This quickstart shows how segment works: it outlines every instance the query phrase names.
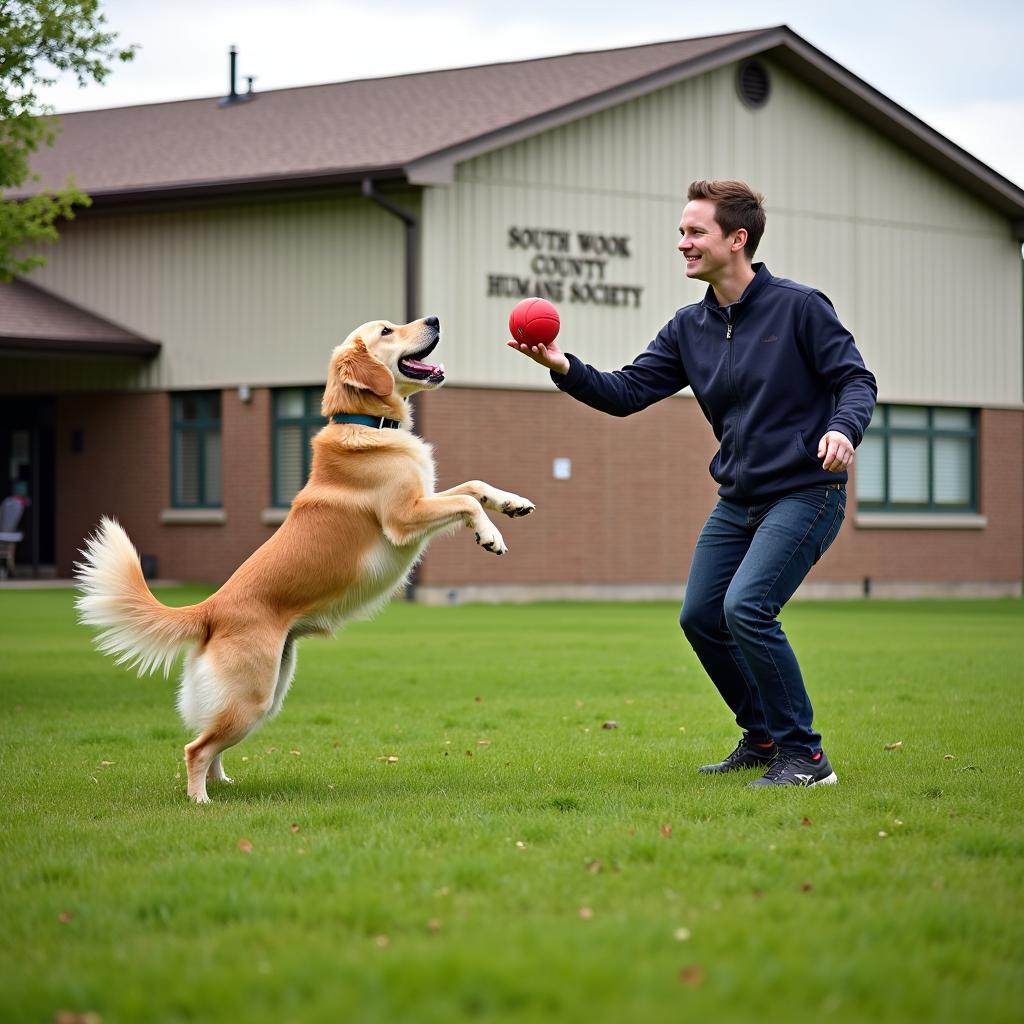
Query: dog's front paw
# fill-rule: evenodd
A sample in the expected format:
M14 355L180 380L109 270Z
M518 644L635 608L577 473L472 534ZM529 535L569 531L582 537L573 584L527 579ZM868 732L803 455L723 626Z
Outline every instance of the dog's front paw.
M500 511L505 515L514 518L525 516L531 514L536 508L535 504L528 499L514 494L508 494L503 499L500 505Z
M475 535L477 543L486 550L500 556L504 554L508 549L500 533L489 523L482 530L478 530Z

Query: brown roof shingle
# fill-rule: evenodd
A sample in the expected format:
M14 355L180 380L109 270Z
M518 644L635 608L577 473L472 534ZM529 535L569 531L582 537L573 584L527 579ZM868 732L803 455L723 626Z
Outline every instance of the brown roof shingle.
M32 354L60 352L98 353L154 356L160 351L161 346L20 279L0 284L0 350Z
M765 34L760 30L548 58L263 92L249 101L221 106L221 97L63 114L57 144L36 154L32 168L42 179L32 190L61 187L70 173L80 188L94 196L206 184L310 177L403 167L420 158L594 96Z

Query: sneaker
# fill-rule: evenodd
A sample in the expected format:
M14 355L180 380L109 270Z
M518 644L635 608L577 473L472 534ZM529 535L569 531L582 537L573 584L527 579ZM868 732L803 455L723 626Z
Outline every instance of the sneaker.
M821 784L835 784L838 780L823 750L812 756L801 753L780 751L764 776L749 783L750 787L777 786L813 786Z
M776 756L777 749L774 744L768 748L762 748L750 743L744 734L733 752L720 762L703 766L698 769L699 773L708 774L724 773L747 768L763 767L770 764Z

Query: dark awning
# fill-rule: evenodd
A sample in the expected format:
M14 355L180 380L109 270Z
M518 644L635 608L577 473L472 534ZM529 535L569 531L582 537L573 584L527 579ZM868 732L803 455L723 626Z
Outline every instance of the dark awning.
M21 279L0 284L0 353L16 353L20 355L51 355L56 353L89 355L156 356L160 351L161 345L134 333Z

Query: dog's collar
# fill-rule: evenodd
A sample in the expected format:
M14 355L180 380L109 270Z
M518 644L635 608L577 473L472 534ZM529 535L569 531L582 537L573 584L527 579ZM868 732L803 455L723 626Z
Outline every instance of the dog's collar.
M399 421L386 418L359 414L334 414L331 418L331 422L342 424L355 424L378 428L398 429L401 425Z

